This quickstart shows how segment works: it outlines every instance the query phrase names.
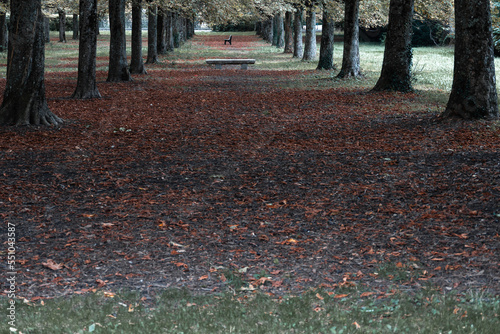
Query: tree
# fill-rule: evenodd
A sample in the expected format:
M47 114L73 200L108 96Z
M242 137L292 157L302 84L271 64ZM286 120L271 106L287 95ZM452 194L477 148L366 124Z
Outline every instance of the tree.
M285 33L284 37L285 41L284 49L284 53L293 53L293 30L292 23L293 13L290 11L286 11L285 16L284 29Z
M125 19L125 0L109 0L109 12L110 34L109 68L107 81L112 82L129 81L131 78L127 63L126 50Z
M78 40L79 38L79 18L78 14L73 14L73 40Z
M276 43L276 47L280 48L284 47L285 43L284 28L284 21L283 16L281 12L279 12L279 13L275 15L275 24L274 24L276 32L276 37L275 35Z
M301 7L297 7L294 16L294 48L293 57L296 58L302 58L303 54L302 28L302 13L303 11Z
M391 90L405 92L413 91L411 80L412 49L411 45L412 27L412 21L414 5L414 0L391 0L389 14L389 22L386 40L382 70L378 81L373 89L375 91Z
M316 55L317 48L316 41L316 15L314 5L310 4L307 8L306 13L306 34L304 52L302 60L305 61L311 61L315 59Z
M147 57L146 64L152 64L158 62L157 39L157 5L153 4L149 4L148 9L148 52Z
M451 94L443 117L458 117L467 119L492 118L498 118L498 103L496 87L490 5L490 0L479 0L472 2L468 0L455 0L455 51L454 74Z
M59 42L66 43L65 27L66 25L66 12L64 9L60 8L58 8L59 20Z
M11 0L10 31L7 73L7 80L2 104L0 108L0 124L7 125L57 125L62 124L62 120L51 112L48 106L45 94L44 70L45 48L43 26L43 17L41 9L41 0Z
M0 0L0 52L3 52L7 50L8 42L8 38L7 19L7 15L8 0Z
M132 3L132 29L131 52L131 57L130 72L134 74L146 74L142 54L142 0L134 0Z
M164 10L163 8L159 7L157 12L157 50L159 54L164 54L167 52L166 39L165 15Z
M341 69L338 75L339 78L356 77L361 76L360 67L359 40L359 8L360 0L354 0L350 1L345 1L344 28L344 45L342 65Z
M97 13L97 0L80 0L79 14L80 18L79 26L80 32L79 49L78 72L77 86L71 98L82 99L100 98L101 96L98 90L96 82L96 59L97 37L98 14Z
M166 37L165 35L166 43L166 50L169 51L174 51L174 46L173 25L173 14L169 9L165 14L166 18L165 22L166 28Z
M320 50L320 55L319 62L317 68L319 70L330 70L334 68L333 58L334 50L334 35L335 23L333 17L330 12L326 6L326 2L324 2L323 11L323 17L322 32Z

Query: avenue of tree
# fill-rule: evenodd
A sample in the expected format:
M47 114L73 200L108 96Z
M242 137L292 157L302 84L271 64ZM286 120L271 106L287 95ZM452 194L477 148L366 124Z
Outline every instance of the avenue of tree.
M453 5L451 1L409 0L283 0L279 1L261 0L182 0L178 1L156 0L55 0L51 1L33 0L0 0L0 49L6 49L6 12L10 13L8 44L7 82L0 111L0 125L60 125L63 121L49 110L45 97L44 70L44 44L47 39L47 22L43 14L57 13L59 20L59 41L65 43L64 22L68 13L73 14L73 38L80 40L77 88L71 97L81 99L100 98L95 79L95 61L99 19L109 15L110 41L108 82L131 81L131 74L147 74L142 57L142 12L146 9L148 17L148 50L146 64L158 62L158 55L174 50L194 34L194 21L199 20L210 23L223 23L257 19L256 30L261 37L293 57L318 62L317 70L333 70L333 47L335 22L344 21L344 48L342 64L338 78L363 77L360 68L359 41L360 25L367 27L387 25L387 34L381 74L373 91L392 90L406 92L412 91L412 20L416 17L425 17L447 21L453 17L455 24L455 63L452 89L444 117L458 117L467 119L498 118L498 112L493 49L490 0L455 0ZM131 63L127 65L125 35L125 13L131 8L132 23ZM318 60L316 60L316 17L322 18L323 27ZM306 28L304 45L302 35L302 27L304 20Z

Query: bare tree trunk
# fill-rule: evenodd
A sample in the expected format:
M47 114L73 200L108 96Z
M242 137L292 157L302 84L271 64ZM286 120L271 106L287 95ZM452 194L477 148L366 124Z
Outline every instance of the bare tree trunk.
M3 101L0 107L0 125L58 125L63 123L62 119L53 114L48 107L45 93L44 72L45 49L44 38L43 17L41 9L41 0L26 1L12 0L10 8L10 32L7 72L7 78Z
M159 54L163 54L167 53L166 40L165 15L164 10L160 7L158 8L157 23L157 49Z
M458 117L466 119L494 119L498 118L498 102L496 84L490 6L490 0L479 0L472 2L468 0L455 0L455 50L454 73L452 89L446 110L442 116L447 117Z
M281 48L283 48L285 45L284 23L283 15L280 11L276 16L276 30L277 34L276 39L276 47Z
M173 25L173 14L170 10L165 13L166 19L165 23L166 25L166 47L167 51L174 51L174 46Z
M79 18L78 14L73 14L73 23L72 21L73 29L73 37L72 35L73 40L78 40L79 38Z
M44 31L44 42L46 43L50 43L50 21L48 17L46 16L43 17Z
M66 12L62 9L58 8L59 22L59 42L66 43L66 37L65 33L66 27Z
M96 59L97 37L97 0L80 0L80 6L79 10L80 16L80 21L79 26L80 32L79 49L78 72L77 86L71 98L82 99L100 98L101 96L98 90L96 82Z
M294 50L293 57L296 58L302 58L303 54L303 50L302 19L302 12L303 12L302 8L297 8L297 9L294 15Z
M131 52L131 56L130 73L135 74L147 74L144 65L142 54L142 0L136 0L132 2L132 29Z
M304 53L302 60L305 61L313 61L316 57L317 46L316 41L316 15L314 7L310 6L312 7L307 7L306 26L306 33Z
M107 81L112 82L129 81L131 78L127 63L126 48L125 21L125 0L109 0L109 10L110 32L110 41L109 64L108 76Z
M293 15L291 11L287 11L285 14L284 29L285 34L284 35L284 53L293 53L293 36L292 17Z
M343 54L342 67L338 76L340 78L356 77L361 76L360 67L359 40L359 8L360 0L353 0L351 1L346 1L345 4L344 33L344 49Z
M3 52L7 50L8 44L8 38L7 17L5 11L4 13L0 13L0 52Z
M269 18L263 22L263 39L267 42L272 43L273 39L273 19L271 18Z
M157 5L149 5L148 12L148 53L147 57L146 64L152 64L158 62L157 39Z
M320 52L320 56L317 68L319 70L330 70L335 68L333 61L334 49L334 35L335 23L332 15L327 10L326 6L324 6L323 11L323 24L321 40Z
M174 12L172 16L173 32L174 44L174 48L179 48L180 46L180 37L181 39L179 28L179 14L175 12Z
M412 49L411 45L412 29L412 23L414 4L414 0L391 0L390 5L389 18L389 22L385 48L383 64L380 78L373 89L375 91L391 90L395 91L408 92L413 90L411 79Z

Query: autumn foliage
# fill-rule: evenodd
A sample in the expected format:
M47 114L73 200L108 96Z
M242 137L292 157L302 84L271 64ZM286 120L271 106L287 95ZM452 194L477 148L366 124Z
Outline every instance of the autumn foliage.
M374 93L362 88L309 89L283 87L313 76L315 71L260 71L258 64L246 71L230 68L215 71L194 55L188 59L169 59L147 68L149 74L125 83L105 83L106 72L98 72L98 84L102 99L68 100L76 84L76 72L48 73L46 79L49 108L66 122L60 129L0 127L0 216L3 222L16 224L20 295L28 297L78 293L101 287L144 289L180 286L202 291L224 290L228 282L222 267L237 272L255 288L278 294L321 286L332 291L339 286L363 286L381 291L397 284L415 289L430 282L446 289L487 288L498 293L500 229L500 128L494 123L445 122L438 117L442 105L429 102L421 94ZM404 277L382 276L380 271L389 263L408 275ZM194 43L210 47L210 37L195 37ZM257 43L254 36L247 36L249 47ZM68 66L74 66L76 59L68 59Z

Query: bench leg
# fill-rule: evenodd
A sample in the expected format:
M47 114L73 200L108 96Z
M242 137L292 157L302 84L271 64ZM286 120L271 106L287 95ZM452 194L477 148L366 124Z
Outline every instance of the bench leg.
M216 64L215 67L217 69L222 69L222 64Z
M241 64L241 68L242 70L246 70L248 68L248 64Z

